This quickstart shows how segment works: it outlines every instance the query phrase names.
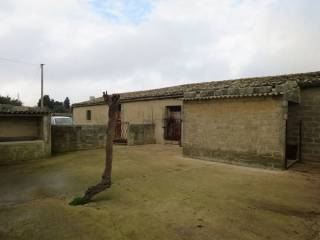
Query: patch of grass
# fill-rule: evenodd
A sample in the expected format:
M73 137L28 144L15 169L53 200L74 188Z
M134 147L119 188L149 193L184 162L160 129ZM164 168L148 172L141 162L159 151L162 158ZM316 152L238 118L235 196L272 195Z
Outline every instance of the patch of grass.
M83 197L78 197L74 198L70 203L69 201L69 205L73 206L82 205L83 205L89 202L89 200L87 200Z

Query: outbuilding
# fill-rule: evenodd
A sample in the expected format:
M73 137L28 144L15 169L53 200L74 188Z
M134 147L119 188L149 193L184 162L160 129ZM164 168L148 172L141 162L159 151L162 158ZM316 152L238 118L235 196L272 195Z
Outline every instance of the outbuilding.
M320 80L320 72L315 73L297 74L257 78L242 79L207 83L201 88L194 91L185 92L183 108L183 152L185 156L209 160L226 162L235 164L261 166L272 168L286 168L298 160L313 161L320 161L320 90L319 86Z
M47 157L51 155L51 134L49 112L41 108L19 107L7 105L0 105L0 165L17 163Z

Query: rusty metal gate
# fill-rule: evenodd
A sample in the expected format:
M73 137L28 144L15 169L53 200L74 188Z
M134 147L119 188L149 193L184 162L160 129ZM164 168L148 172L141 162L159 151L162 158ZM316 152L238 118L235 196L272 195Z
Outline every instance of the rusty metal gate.
M126 122L122 122L121 120L117 120L116 125L115 132L114 143L121 143L126 144L127 142L127 138L128 124L130 123Z

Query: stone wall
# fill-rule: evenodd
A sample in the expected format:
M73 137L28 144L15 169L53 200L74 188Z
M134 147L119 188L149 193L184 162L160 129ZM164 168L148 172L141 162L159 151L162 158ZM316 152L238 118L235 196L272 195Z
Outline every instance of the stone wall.
M16 141L0 142L0 165L14 164L28 161L37 159L44 158L51 156L51 140L50 117L48 116L44 116L40 118L39 117L35 120L37 127L37 134L36 138L39 140L20 141ZM29 131L27 131L17 135L17 136L21 136L21 134L25 135ZM17 129L22 129L25 127L17 126ZM34 122L31 120L27 123ZM29 117L31 119L34 117Z
M52 153L58 153L67 152L80 150L91 149L103 148L105 146L106 134L106 125L74 125L72 126L52 126Z
M282 168L284 163L285 141L285 129L284 110L282 98L278 97L252 97L250 98L224 99L201 101L190 101L184 102L183 135L183 151L184 155L198 158L232 163L244 165L251 165L264 166L273 168Z
M155 125L153 124L130 124L128 127L128 145L137 145L150 144L154 144L155 142Z
M17 140L35 140L40 139L41 125L41 121L42 117L22 116L4 116L0 117L0 141Z
M320 162L320 87L315 88L309 88L301 90L301 102L299 108L299 114L302 121L302 161L311 161Z
M0 142L0 165L3 165L14 164L28 161L51 156L51 152L49 147L48 149L46 142L42 140L37 140L33 141L27 141L5 142Z

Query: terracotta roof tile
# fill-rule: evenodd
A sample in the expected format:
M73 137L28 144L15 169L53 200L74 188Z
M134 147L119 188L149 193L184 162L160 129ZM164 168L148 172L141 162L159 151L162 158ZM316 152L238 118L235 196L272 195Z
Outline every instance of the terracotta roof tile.
M38 107L32 107L16 106L5 104L0 104L0 114L5 114L16 115L14 114L21 115L45 115L49 113L50 112L46 109L42 109Z
M181 85L170 87L141 91L120 93L121 102L134 101L163 98L182 98L190 92L196 93L197 99L208 96L217 98L223 96L259 96L259 94L275 95L283 93L284 84L291 82L296 83L302 87L307 87L320 86L320 72L312 72L308 73L304 73L283 75L262 77L246 78L232 80L216 81ZM82 106L104 104L102 96L91 100L73 104L73 107ZM189 97L185 96L185 99L192 99Z

